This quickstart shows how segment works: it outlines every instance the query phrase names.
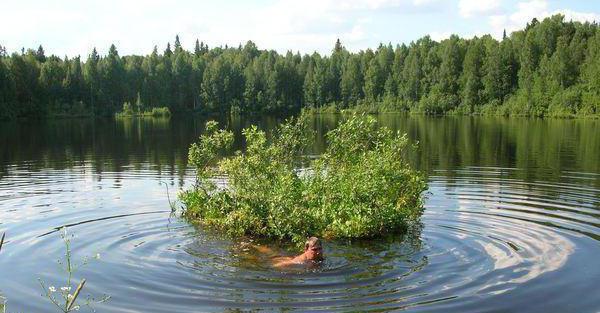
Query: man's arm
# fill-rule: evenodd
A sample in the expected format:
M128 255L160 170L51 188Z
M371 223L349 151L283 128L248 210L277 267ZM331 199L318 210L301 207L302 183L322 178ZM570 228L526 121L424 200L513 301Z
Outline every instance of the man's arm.
M258 245L256 245L252 244L252 247L256 250L261 253L266 254L272 255L276 253L270 248L266 246Z
M276 255L276 253L270 248L269 247L257 244L254 244L250 242L242 242L240 246L245 251L246 251L251 248L263 254L272 255Z
M297 264L294 259L295 258L289 257L278 257L274 259L273 260L273 267L280 268L286 267L292 265Z

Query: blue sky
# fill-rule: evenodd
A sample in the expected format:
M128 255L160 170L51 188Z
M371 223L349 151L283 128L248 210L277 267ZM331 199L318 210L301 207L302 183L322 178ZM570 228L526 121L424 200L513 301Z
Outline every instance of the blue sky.
M579 1L547 0L297 0L224 1L158 0L134 1L104 0L100 1L72 0L40 1L22 0L3 2L0 14L0 45L5 46L9 52L18 51L21 47L34 48L42 44L48 54L75 56L80 54L85 58L94 46L103 55L114 42L121 54L148 54L156 44L161 52L178 33L184 47L192 50L196 37L212 46L223 45L237 45L251 39L262 49L274 49L280 52L291 51L329 53L337 37L351 51L377 47L380 42L407 43L428 34L438 41L454 33L466 37L489 33L496 37L500 37L504 28L508 31L520 29L534 17L540 18L561 12L569 19L584 21L600 21L600 0Z

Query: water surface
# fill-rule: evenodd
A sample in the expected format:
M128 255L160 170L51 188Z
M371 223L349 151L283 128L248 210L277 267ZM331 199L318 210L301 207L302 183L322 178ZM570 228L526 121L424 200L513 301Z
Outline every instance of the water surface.
M6 232L8 240L0 253L0 294L7 299L8 312L50 312L54 309L42 293L38 279L60 287L64 277L56 262L65 251L57 229L66 225L73 237L74 260L99 253L102 257L77 271L76 279L87 278L84 295L111 295L111 301L94 306L99 312L348 311L479 312L600 312L600 297L594 296L600 286L600 136L599 121L445 117L441 118L410 117L390 114L377 116L381 124L407 133L412 140L419 142L419 149L409 154L411 164L428 174L430 186L421 225L405 236L395 235L379 240L325 242L326 262L318 269L286 271L273 270L255 251L209 230L194 227L172 215L167 200L166 182L172 199L176 191L191 186L195 172L187 166L187 147L201 133L203 118L112 120L72 120L0 124L0 232ZM222 122L236 132L238 148L242 148L241 128L254 122L269 131L282 120L276 117L228 119ZM326 145L324 133L339 123L340 115L324 115L312 120L318 137L309 153L319 154Z

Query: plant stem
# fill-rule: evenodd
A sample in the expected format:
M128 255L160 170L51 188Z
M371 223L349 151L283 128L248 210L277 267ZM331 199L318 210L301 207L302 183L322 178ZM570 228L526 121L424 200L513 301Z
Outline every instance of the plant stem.
M81 290L85 284L86 281L87 280L83 279L75 291L72 298L71 299L67 304L66 310L67 308L67 312L71 310Z

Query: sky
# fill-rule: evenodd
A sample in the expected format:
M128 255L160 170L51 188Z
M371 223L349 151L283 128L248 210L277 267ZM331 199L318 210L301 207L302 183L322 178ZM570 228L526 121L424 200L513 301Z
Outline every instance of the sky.
M600 21L600 0L260 0L256 1L238 0L222 1L202 0L146 0L142 1L110 0L95 1L81 0L63 0L45 1L23 0L16 1L2 0L0 7L0 44L10 52L43 46L47 54L87 57L95 46L100 54L106 54L113 42L121 55L149 54L156 45L161 52L178 34L184 49L193 50L196 38L211 46L237 46L251 40L261 49L274 49L283 54L289 50L296 52L330 54L337 37L350 52L378 47L379 43L406 44L428 34L435 40L442 40L453 34L468 38L488 34L500 39L505 28L509 32L523 28L534 17L540 19L558 13L564 14L567 20Z

